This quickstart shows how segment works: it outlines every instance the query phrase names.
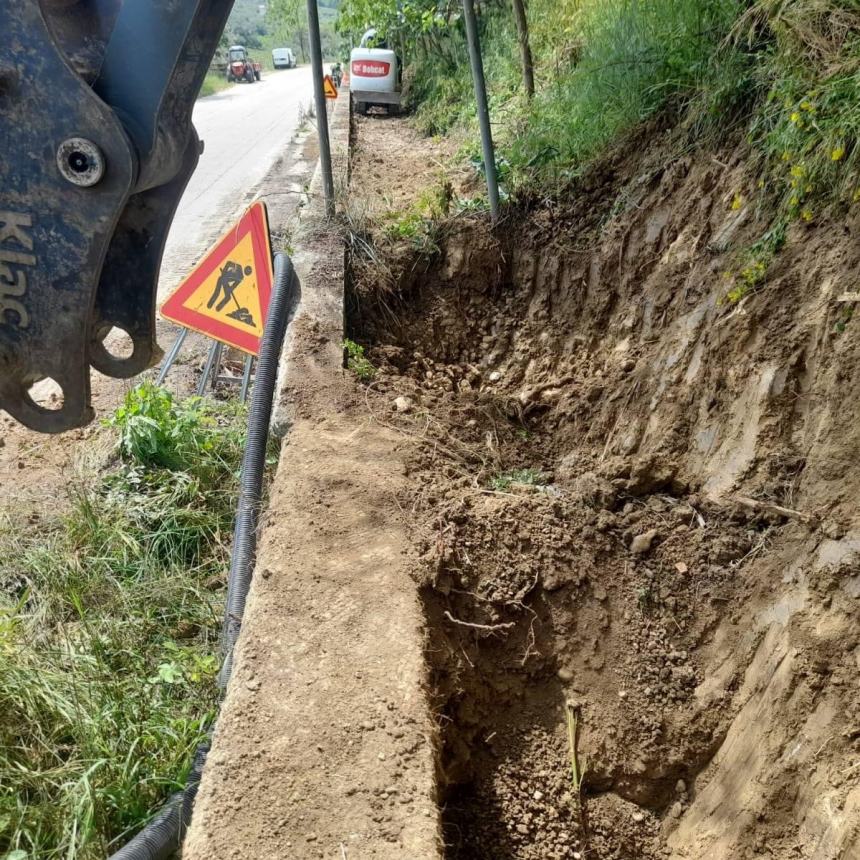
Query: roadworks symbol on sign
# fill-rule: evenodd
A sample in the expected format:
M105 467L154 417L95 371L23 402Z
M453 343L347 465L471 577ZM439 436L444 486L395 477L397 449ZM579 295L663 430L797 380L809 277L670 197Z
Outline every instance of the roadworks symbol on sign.
M338 99L338 92L331 76L327 74L324 78L324 93L326 98L333 99Z
M163 317L253 355L258 355L273 283L272 258L266 207L261 201L249 208L236 225L221 238L163 305L161 311Z

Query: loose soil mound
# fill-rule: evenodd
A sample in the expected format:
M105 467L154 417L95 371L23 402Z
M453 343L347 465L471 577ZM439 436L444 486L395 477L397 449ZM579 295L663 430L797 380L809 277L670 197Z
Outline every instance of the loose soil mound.
M397 291L376 290L373 261L354 260L351 329L379 369L367 401L378 417L419 442L404 503L422 562L416 572L427 620L427 659L434 673L430 698L439 726L438 776L448 858L509 858L860 857L860 692L856 681L860 658L860 524L856 510L860 341L838 296L851 287L859 258L856 216L796 232L761 290L738 304L726 303L724 273L758 228L754 213L728 205L744 166L721 155L661 163L661 137L653 129L632 155L621 152L585 179L570 205L516 213L494 232L477 217L454 219L433 258L400 263ZM396 134L398 123L374 126L362 121L358 134ZM367 196L365 157L354 164L355 188ZM579 738L571 744L568 720L576 712ZM578 792L572 780L572 764L585 773Z

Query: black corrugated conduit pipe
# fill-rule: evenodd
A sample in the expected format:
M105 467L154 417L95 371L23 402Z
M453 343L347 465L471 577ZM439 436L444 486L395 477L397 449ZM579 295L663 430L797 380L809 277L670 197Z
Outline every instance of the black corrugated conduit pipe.
M221 645L223 663L217 682L224 695L232 670L233 649L239 634L256 558L257 536L269 432L279 361L293 304L294 270L288 254L278 253L274 262L274 283L261 346L250 410L246 445L242 465L240 494L235 524L232 557ZM172 796L148 824L128 843L111 856L109 860L169 860L180 847L189 823L210 743L208 739L198 746L185 789Z

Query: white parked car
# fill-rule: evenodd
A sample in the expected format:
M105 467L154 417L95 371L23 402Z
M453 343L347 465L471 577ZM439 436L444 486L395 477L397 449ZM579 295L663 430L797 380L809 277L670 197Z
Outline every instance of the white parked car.
M290 48L277 48L272 51L273 64L276 69L285 68L295 68L296 64L295 56Z

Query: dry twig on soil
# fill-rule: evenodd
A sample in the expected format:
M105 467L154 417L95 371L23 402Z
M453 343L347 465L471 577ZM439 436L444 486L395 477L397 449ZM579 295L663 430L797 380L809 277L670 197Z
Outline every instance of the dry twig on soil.
M768 502L760 501L747 497L739 495L734 495L733 500L745 508L758 512L768 513L792 519L796 519L809 525L816 525L819 519L818 516L790 509Z

